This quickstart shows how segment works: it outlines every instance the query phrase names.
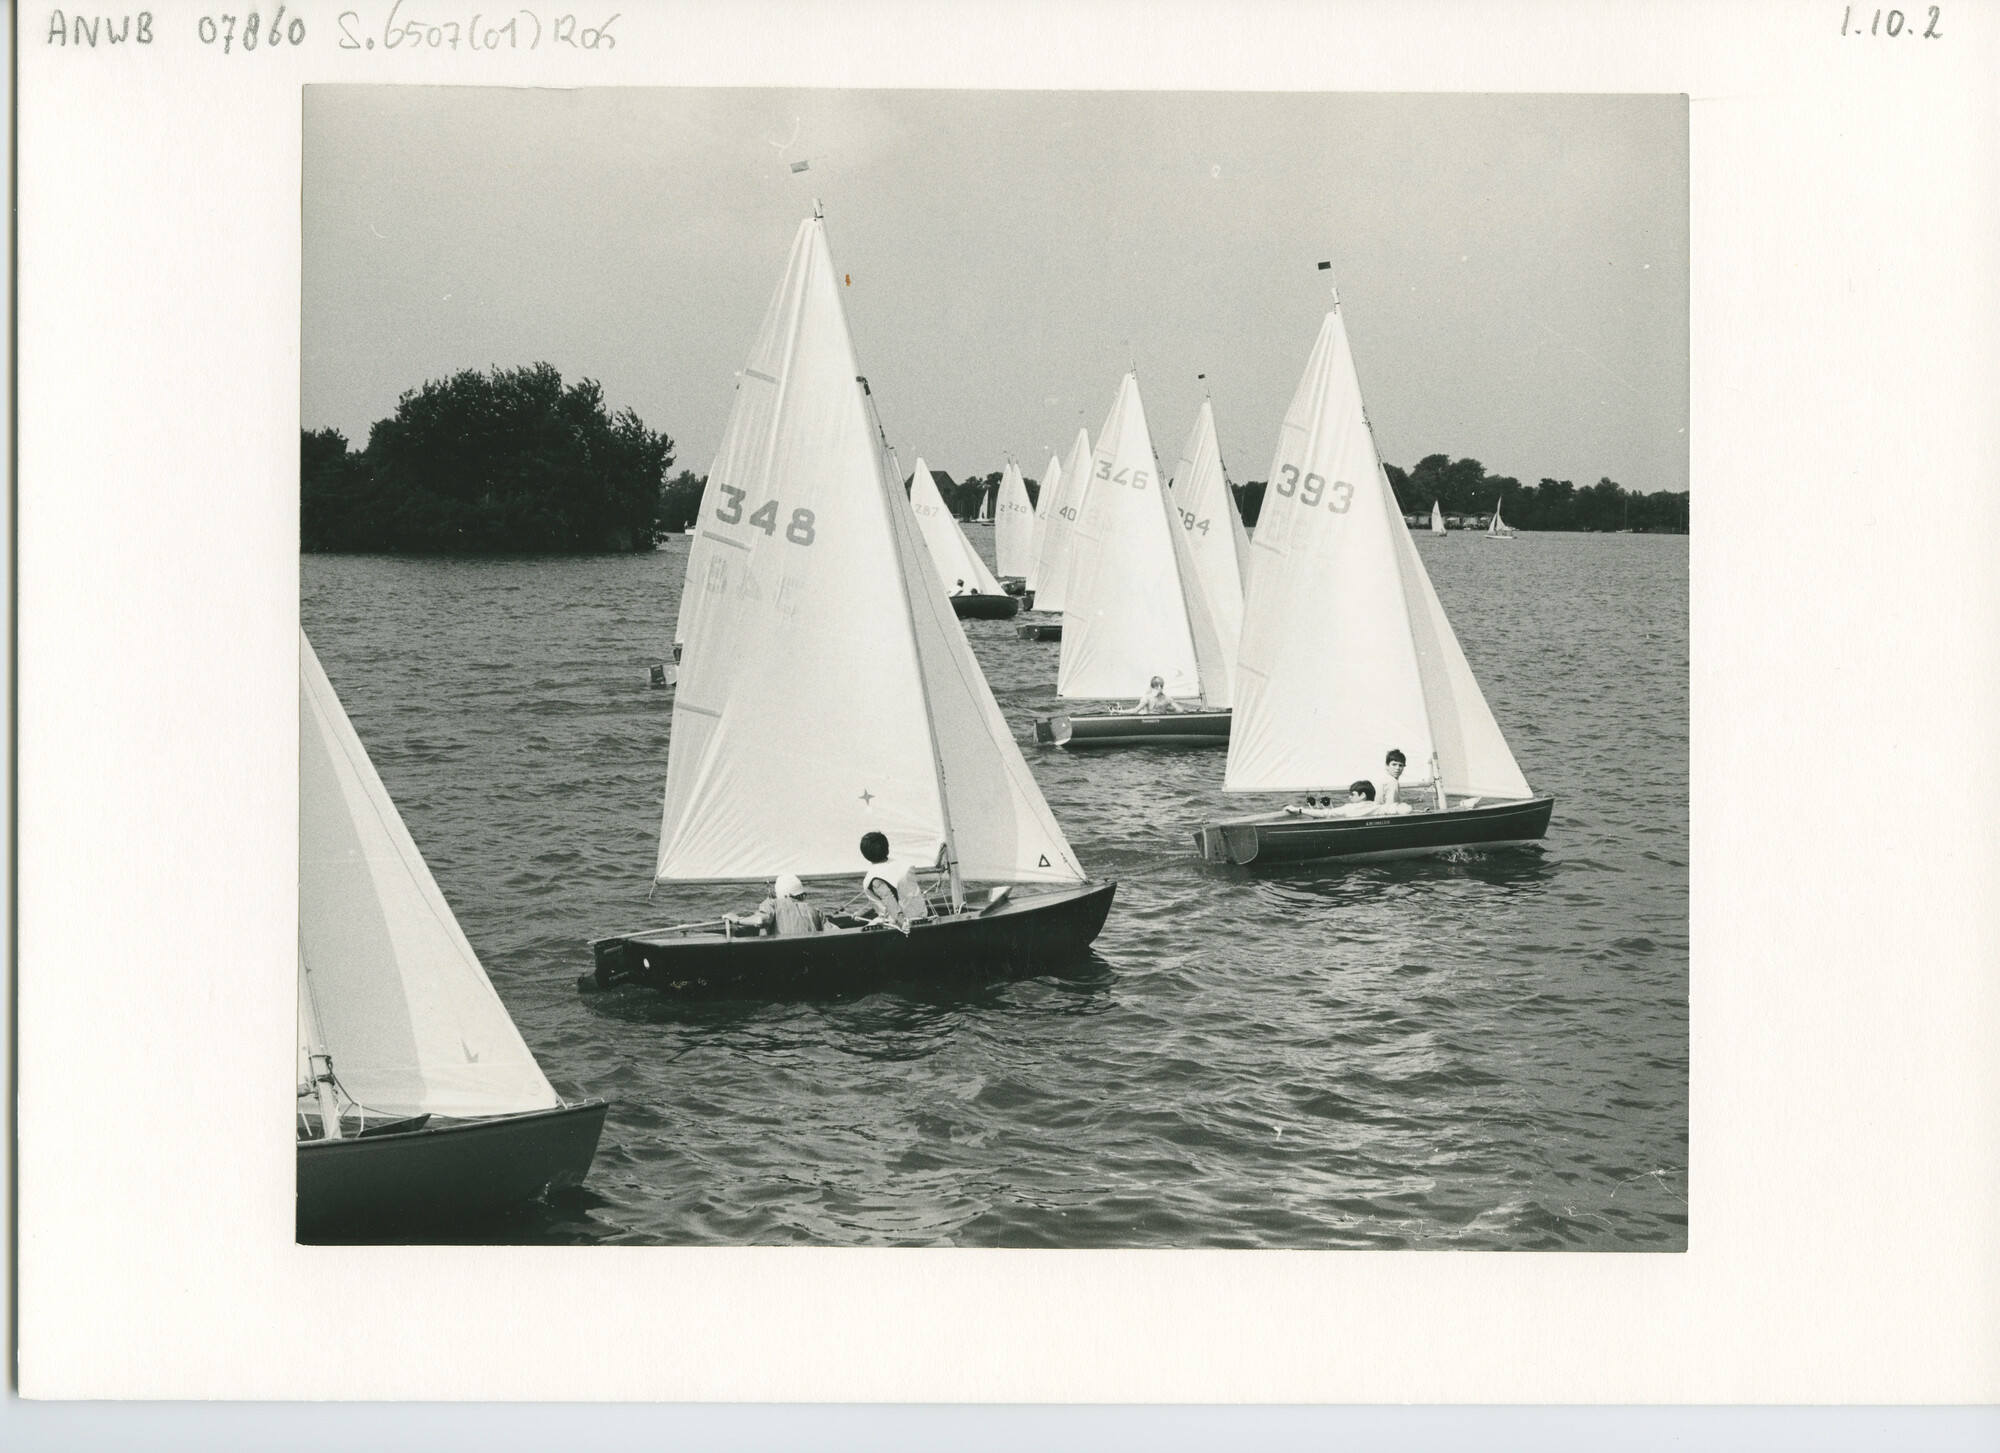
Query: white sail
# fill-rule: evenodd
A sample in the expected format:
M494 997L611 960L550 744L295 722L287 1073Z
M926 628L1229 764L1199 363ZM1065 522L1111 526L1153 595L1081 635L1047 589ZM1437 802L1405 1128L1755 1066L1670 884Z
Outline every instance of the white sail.
M1092 455L1089 487L1073 533L1057 695L1075 699L1138 698L1154 675L1162 677L1169 696L1212 699L1203 687L1221 695L1224 690L1212 627L1206 630L1207 660L1198 655L1196 615L1208 626L1180 525L1157 467L1135 375L1126 374Z
M1210 701L1217 705L1228 705L1242 620L1244 579L1248 540L1222 465L1211 403L1205 398L1172 477L1171 500L1194 566L1194 576L1217 637L1221 665L1210 683Z
M995 545L998 576L1025 578L1031 561L1030 551L1036 519L1018 464L1010 459L999 487L995 526Z
M300 636L299 958L307 1000L299 1009L302 1050L309 1035L322 1041L346 1096L371 1112L472 1117L553 1108L560 1103L488 979L392 802L303 632Z
M1337 305L1327 316L1283 426L1253 546L1225 791L1289 791L1340 788L1357 779L1379 780L1390 748L1407 754L1406 784L1427 783L1434 754L1448 791L1497 796L1530 795L1443 616L1373 446L1344 325Z
M1430 531L1434 534L1445 534L1445 526L1440 503L1434 500L1430 521Z
M954 591L962 580L966 592L999 595L1003 590L947 508L925 461L918 457L912 477L909 498L931 558L948 591Z
M859 838L882 830L899 858L929 864L958 835L957 855L967 875L1006 880L1075 881L1083 876L1028 772L963 638L868 406L820 221L801 225L780 291L780 325L761 336L751 365L777 380L770 446L761 469L740 479L720 516L704 524L718 546L702 586L717 608L697 612L675 705L657 876L663 882L860 874Z
M1038 582L1038 574L1049 517L1061 482L1063 472L1061 463L1055 455L1051 454L1036 497L1034 518L1028 556L1028 568L1025 578L1026 588L1033 592Z
M708 528L727 507L730 496L723 492L765 467L772 442L772 424L778 401L777 377L754 361L737 375L736 394L721 443L705 484L701 507L695 519L677 615L675 645L684 646L690 631L690 614L711 596L694 584L708 578L713 551L728 547L717 544ZM783 289L772 297L761 325L756 357L766 357L777 345L776 336L786 323L788 300Z
M1036 610L1059 613L1066 609L1072 538L1083 500L1087 496L1093 449L1086 431L1080 427L1070 452L1063 465L1060 479L1061 493L1053 502L1032 588L1036 590Z
M1487 534L1495 536L1500 536L1511 532L1502 522L1500 510L1500 501L1496 499L1495 509L1489 523Z
M989 523L992 517L989 511L991 495L990 491L982 491L978 508L974 519L974 523Z

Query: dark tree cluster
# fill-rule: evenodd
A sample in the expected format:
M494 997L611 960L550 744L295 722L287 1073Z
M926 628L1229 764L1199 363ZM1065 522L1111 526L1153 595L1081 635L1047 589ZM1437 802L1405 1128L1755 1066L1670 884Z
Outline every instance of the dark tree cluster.
M301 536L304 550L450 554L579 553L652 549L672 488L664 485L675 447L670 437L650 430L631 409L609 413L599 384L587 379L565 387L557 369L545 363L522 368L463 372L403 394L392 417L374 423L366 448L352 453L344 436L331 428L301 435Z
M1689 494L1685 492L1630 493L1607 477L1579 491L1571 482L1545 478L1531 488L1510 477L1488 475L1480 461L1437 454L1425 457L1409 472L1389 463L1383 466L1404 515L1428 517L1434 500L1446 516L1485 520L1499 503L1505 523L1525 530L1556 531L1687 533L1689 528ZM1266 489L1264 480L1233 487L1246 527L1255 525Z

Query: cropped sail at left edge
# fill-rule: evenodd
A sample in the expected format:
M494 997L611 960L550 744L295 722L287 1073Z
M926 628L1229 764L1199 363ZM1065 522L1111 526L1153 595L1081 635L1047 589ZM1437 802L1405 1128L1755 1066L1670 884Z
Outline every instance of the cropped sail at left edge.
M582 1179L592 1162L608 1106L600 1099L566 1102L554 1091L494 989L384 787L303 631L299 640L300 759L297 1112L297 1232L301 1240L369 1239L448 1228Z

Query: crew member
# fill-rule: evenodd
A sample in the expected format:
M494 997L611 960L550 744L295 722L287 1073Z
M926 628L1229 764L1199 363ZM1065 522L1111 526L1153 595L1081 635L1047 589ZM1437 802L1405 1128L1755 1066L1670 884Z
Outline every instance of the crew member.
M788 873L775 880L773 894L762 901L754 913L746 915L725 915L725 921L734 927L747 928L758 934L773 933L778 936L818 933L824 928L824 921L819 911L804 901L806 889L798 877Z
M890 859L888 839L879 830L863 834L859 844L861 854L871 866L863 875L862 890L877 918L906 930L910 921L930 918L930 908L912 864Z

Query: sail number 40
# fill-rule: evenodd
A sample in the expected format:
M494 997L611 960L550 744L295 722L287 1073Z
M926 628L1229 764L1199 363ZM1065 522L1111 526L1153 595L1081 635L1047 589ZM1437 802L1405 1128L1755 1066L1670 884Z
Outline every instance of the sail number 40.
M801 507L794 510L785 530L785 538L796 545L811 546L816 538L814 511ZM719 491L728 498L727 505L716 508L715 515L720 522L732 525L743 521L742 506L747 492L722 484ZM767 536L776 535L779 503L774 499L768 501L749 516L748 523L762 529Z
M1281 468L1281 478L1272 486L1281 497L1292 497L1295 493L1303 506L1318 506L1324 497L1327 510L1333 513L1345 513L1349 510L1355 486L1345 481L1335 481L1329 494L1326 480L1317 473L1304 474L1302 486L1298 467L1284 464Z
M1142 470L1125 469L1118 471L1115 475L1111 473L1112 460L1107 458L1097 461L1095 477L1120 485L1128 485L1137 490L1145 490L1150 480L1150 472Z

